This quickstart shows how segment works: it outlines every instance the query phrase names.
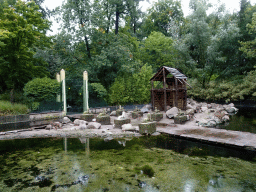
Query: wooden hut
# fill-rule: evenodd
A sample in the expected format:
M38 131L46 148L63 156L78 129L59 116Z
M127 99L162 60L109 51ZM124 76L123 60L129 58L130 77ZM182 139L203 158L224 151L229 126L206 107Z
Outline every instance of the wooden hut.
M166 111L166 107L168 106L172 107L176 107L183 110L186 110L187 100L187 90L186 86L187 82L187 77L176 69L171 67L163 66L158 71L150 80L152 84L151 95L151 101L153 108L158 107L156 108L162 111Z

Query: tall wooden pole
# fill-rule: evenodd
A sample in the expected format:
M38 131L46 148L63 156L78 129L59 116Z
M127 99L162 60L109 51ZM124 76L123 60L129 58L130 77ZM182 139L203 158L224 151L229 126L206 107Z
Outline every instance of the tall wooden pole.
M165 68L163 68L163 72L164 84L163 82L164 90L164 110L166 113L166 105L167 101L165 100L167 100L166 93L166 79Z
M62 97L63 107L64 115L66 115L67 111L66 95L66 91L65 76L65 71L63 68L60 72L60 77L62 84Z
M84 112L87 112L89 109L88 98L89 100L88 87L88 75L87 71L84 71L83 74L83 108Z

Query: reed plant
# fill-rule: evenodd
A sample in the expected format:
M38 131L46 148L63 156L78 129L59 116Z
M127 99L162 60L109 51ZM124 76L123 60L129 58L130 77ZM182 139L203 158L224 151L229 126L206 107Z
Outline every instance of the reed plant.
M0 116L13 115L23 114L27 114L29 111L28 107L26 105L22 104L14 103L14 104L8 101L0 101Z

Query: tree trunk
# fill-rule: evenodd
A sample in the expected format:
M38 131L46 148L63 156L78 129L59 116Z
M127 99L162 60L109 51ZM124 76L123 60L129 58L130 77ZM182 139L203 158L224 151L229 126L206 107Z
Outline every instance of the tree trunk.
M85 37L86 46L87 50L88 58L91 58L90 49L88 39L85 34L84 39Z
M84 37L86 45L87 52L88 58L91 58L90 49L88 39L86 36L86 34ZM83 26L83 22L81 18L80 21L81 26Z
M115 6L117 6L116 9L116 15L115 28L115 34L118 34L119 24L119 18L120 14L118 10L118 5Z

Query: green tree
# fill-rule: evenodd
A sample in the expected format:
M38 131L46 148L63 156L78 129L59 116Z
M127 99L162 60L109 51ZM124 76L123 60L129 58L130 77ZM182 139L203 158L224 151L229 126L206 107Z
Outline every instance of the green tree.
M149 81L153 74L153 71L151 66L145 65L143 66L142 66L138 72L133 74L132 76L128 74L126 74L122 76L118 76L115 80L115 81L110 88L109 95L109 103L112 104L119 105L123 105L129 103L135 103L139 104L148 103L150 100L150 90L151 86Z
M168 66L175 66L174 61L174 59L176 52L173 46L173 41L171 37L167 37L163 34L160 32L152 32L142 45L140 49L140 58L143 63L147 63L152 66L155 71L160 67L165 65Z
M199 81L203 86L204 87L212 74L212 68L211 64L207 60L207 49L211 42L211 31L209 26L207 22L206 21L207 16L206 12L209 6L207 2L208 1L191 0L190 3L190 7L193 11L193 12L189 17L190 22L189 23L188 32L185 36L185 41L189 49L188 49L191 60L187 61L189 62L191 66L194 66L194 77L198 78Z
M174 22L177 26L181 26L182 23L184 19L183 17L183 13L181 7L181 3L180 1L172 0L159 0L158 2L154 3L153 7L149 9L148 15L146 17L144 21L143 27L142 27L146 37L152 33L150 32L157 31L162 33L166 36L170 36L172 35L170 30L172 27L171 23L172 25Z
M0 11L0 57L2 62L0 62L0 83L3 90L8 90L21 89L26 82L35 77L45 76L46 73L45 66L37 66L33 63L37 60L33 57L34 55L33 47L40 47L42 48L50 45L50 38L46 36L46 31L50 28L50 23L48 20L41 18L42 14L38 10L38 6L32 1L27 3L19 0L12 4L8 4L8 0L4 0L2 5L3 7L2 11Z
M240 49L242 51L248 56L246 57L254 57L255 59L256 55L256 49L255 51L256 42L256 37L255 39L251 41L241 42L240 42L242 46ZM254 13L253 16L252 23L247 25L248 30L249 28L249 33L252 34L252 33L256 33L256 13Z

